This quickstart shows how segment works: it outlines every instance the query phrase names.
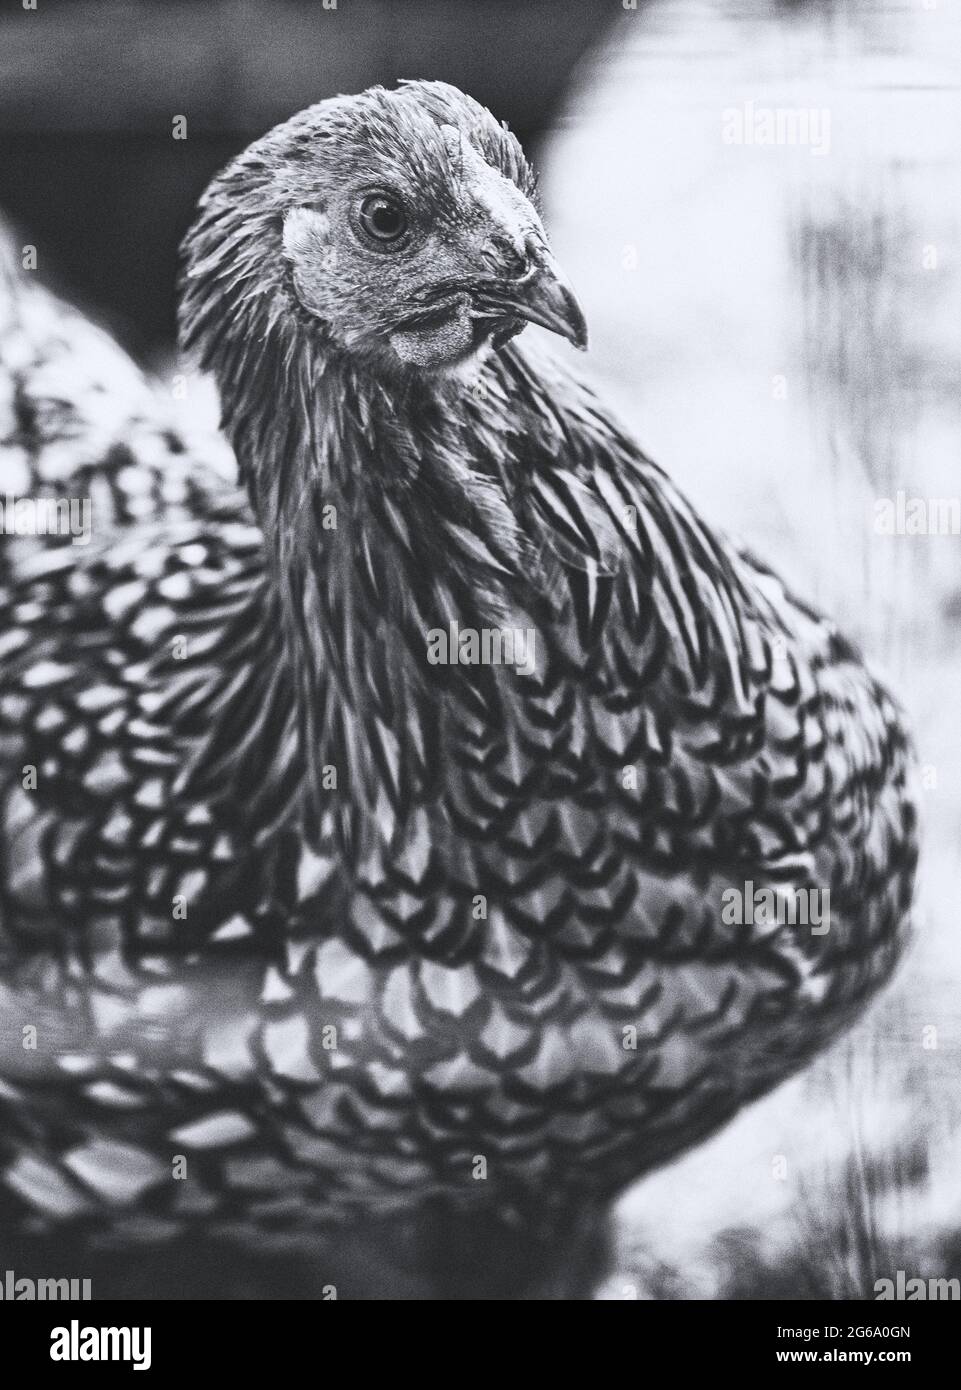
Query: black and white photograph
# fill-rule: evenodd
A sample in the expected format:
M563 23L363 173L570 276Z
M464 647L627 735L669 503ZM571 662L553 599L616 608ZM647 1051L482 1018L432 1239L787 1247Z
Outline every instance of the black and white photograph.
M0 11L0 1327L43 1366L97 1361L168 1374L193 1364L176 1330L222 1302L251 1304L250 1326L268 1328L286 1304L417 1301L624 1301L636 1335L709 1339L720 1309L769 1372L792 1362L909 1363L956 1318L961 1282L961 13L952 0L5 0ZM302 1322L323 1339L333 1308Z

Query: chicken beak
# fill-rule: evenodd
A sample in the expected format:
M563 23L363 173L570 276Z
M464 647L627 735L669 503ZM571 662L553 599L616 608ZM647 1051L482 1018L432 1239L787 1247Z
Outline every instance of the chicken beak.
M589 341L585 316L571 286L556 260L546 248L539 248L536 254L534 273L519 299L517 307L520 316L564 337L580 350L585 350Z
M499 283L496 287L486 287L479 298L481 308L537 324L565 338L580 350L586 349L588 338L585 316L567 279L556 260L546 246L540 244L530 250L529 267L523 275L512 281Z

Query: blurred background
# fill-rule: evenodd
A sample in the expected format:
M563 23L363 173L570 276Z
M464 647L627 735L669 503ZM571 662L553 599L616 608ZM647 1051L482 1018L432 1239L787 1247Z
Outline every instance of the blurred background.
M176 248L210 176L255 138L296 111L325 97L407 77L435 77L454 82L508 121L526 146L534 148L559 109L576 63L621 13L620 0L602 4L562 0L339 0L329 10L322 0L61 0L42 0L35 11L24 11L20 0L4 0L0 14L0 196L6 212L40 238L63 287L107 316L127 344L145 352L168 346L173 332ZM172 119L187 116L187 139L173 140Z
M451 80L510 122L540 169L547 227L586 309L593 342L588 365L643 442L714 522L741 536L854 634L906 704L920 745L926 824L916 946L896 981L848 1039L701 1149L639 1185L621 1203L619 1266L602 1297L872 1297L877 1278L961 1276L961 534L961 240L961 15L948 0L818 0L814 2L646 0L337 0L217 0L201 5L163 0L42 0L37 12L10 0L0 12L0 204L39 251L42 277L107 325L140 360L162 371L172 363L176 247L207 178L257 134L313 100L406 76ZM913 498L926 525L908 535L903 519ZM187 117L187 140L172 139L173 117ZM878 528L878 516L894 517L895 535Z

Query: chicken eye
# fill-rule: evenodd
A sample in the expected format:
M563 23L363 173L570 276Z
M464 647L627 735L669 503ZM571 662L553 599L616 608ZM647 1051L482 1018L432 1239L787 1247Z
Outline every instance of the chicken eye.
M370 238L380 243L389 243L397 241L407 230L408 223L405 210L398 200L389 195L381 193L374 193L365 197L360 205L358 216L361 227Z

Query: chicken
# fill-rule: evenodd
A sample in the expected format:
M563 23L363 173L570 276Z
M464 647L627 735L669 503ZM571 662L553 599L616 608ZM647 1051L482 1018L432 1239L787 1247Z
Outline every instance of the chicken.
M53 413L29 408L38 337L59 345L49 369L66 372L82 321L19 283L0 351L13 390L15 435L1 446L39 485L102 495L89 545L6 537L0 624L0 1189L6 1229L160 1259L166 1241L209 1238L312 1260L318 1287L344 1295L507 1298L586 1295L599 1266L610 1203L627 1184L705 1137L838 1035L889 976L907 940L917 836L910 744L898 708L839 631L708 526L608 413L562 346L518 336L531 323L585 347L585 319L546 241L529 168L515 138L478 104L445 83L413 82L322 102L265 135L212 181L184 243L180 344L216 381L242 492L163 419L152 390L99 334L106 370ZM117 414L99 433L75 426L89 398Z

